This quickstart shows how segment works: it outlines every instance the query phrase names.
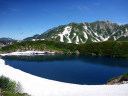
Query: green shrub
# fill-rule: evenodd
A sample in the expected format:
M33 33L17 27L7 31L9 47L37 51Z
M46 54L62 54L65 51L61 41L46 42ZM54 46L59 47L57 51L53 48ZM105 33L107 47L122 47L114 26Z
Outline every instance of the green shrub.
M2 76L0 78L0 88L4 90L11 91L15 91L16 83L15 82L10 80L9 78Z
M14 81L13 81L6 77L2 76L0 76L0 89L7 91L16 92L20 92L21 91L21 87L19 83L17 83Z

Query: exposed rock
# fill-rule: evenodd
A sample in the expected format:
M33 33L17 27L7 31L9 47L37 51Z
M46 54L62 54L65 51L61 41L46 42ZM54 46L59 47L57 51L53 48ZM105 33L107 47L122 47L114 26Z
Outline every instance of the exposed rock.
M26 93L25 92L24 96L32 96L30 95Z
M76 49L76 54L79 55L81 53L77 50Z
M128 84L128 72L120 76L112 78L113 79L108 80L107 84L106 82L107 85L120 84Z
M121 82L120 83L121 78L120 75L119 77L115 77L111 79L108 81L107 80L107 85L120 84Z
M70 51L68 51L67 54L72 54L72 52Z

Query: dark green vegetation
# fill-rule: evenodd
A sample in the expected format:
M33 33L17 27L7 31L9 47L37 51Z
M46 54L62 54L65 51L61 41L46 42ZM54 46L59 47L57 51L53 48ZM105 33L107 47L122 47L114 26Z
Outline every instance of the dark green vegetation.
M33 50L44 50L44 44L40 44L40 42L27 41L25 42L14 42L14 44L7 46L1 48L2 53L3 52L8 52L6 53L11 52L20 51Z
M3 76L1 76L0 79L0 88L4 89L2 90L13 91L14 92L16 87L16 83L15 82L10 80L10 79Z
M112 78L108 80L107 84L112 84L121 83L122 85L123 81L124 81L128 82L128 72L120 76Z
M83 44L79 45L78 49L81 54L94 55L99 55L100 57L100 55L104 56L119 57L128 57L128 42L126 41L121 41L123 42L117 41L106 41L104 42L90 43Z
M24 96L25 94L18 93L21 91L21 87L19 83L17 83L14 81L13 81L6 77L2 76L0 76L0 87L2 95L0 95L1 96Z
M70 44L58 42L50 41L42 41L38 40L40 41L28 41L16 42L12 45L6 46L1 48L0 51L4 53L12 52L19 51L52 51L56 52L69 53L67 52L71 53L69 52L75 53L76 48L77 50L77 45L75 44Z
M3 47L0 49L1 53L5 53L19 51L53 51L57 53L71 53L69 54L73 53L77 53L80 52L80 54L87 55L96 55L103 56L120 57L128 57L128 41L109 41L93 43L78 44L80 45L66 43L50 41L46 41L47 40L43 41L28 41L16 42L12 45L10 45Z
M4 94L4 90L2 96L25 96L25 94L18 93L14 93L10 91L6 91Z

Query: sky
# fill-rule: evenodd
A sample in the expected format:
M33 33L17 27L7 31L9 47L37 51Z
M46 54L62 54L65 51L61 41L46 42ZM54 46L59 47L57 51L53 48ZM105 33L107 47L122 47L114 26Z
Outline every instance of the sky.
M98 20L100 21L104 20L108 20L112 22L115 22L121 24L128 24L128 0L0 0L0 38L3 37L9 37L14 39L21 40L27 37L33 36L33 35L37 34L41 34L47 30L51 28L56 27L60 25L64 25L73 22L81 23L82 22L94 22Z

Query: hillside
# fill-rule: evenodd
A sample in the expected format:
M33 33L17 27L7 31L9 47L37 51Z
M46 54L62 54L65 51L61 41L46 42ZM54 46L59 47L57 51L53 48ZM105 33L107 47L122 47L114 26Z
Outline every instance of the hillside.
M98 42L110 40L115 41L125 41L123 40L127 41L128 39L128 24L124 24L122 25L115 23L113 23L109 21L95 21L97 22L87 23L88 22L78 23L73 22L71 23L66 25L62 25L58 27L53 28L44 33L40 35L35 35L32 37L25 38L24 40L31 40L35 41L39 39L46 40L61 41L59 42L73 43L78 44L90 42Z
M96 42L91 43L79 44L79 45L71 43L72 44L61 42L50 41L42 40L44 41L38 40L40 41L29 41L15 42L14 44L3 47L0 49L0 53L6 53L15 52L19 51L17 52L32 51L48 51L57 53L62 54L66 53L67 54L72 54L72 53L76 54L91 55L95 55L116 57L128 57L128 41L112 41Z
M17 41L17 40L10 38L2 37L4 38L0 38L0 41Z

